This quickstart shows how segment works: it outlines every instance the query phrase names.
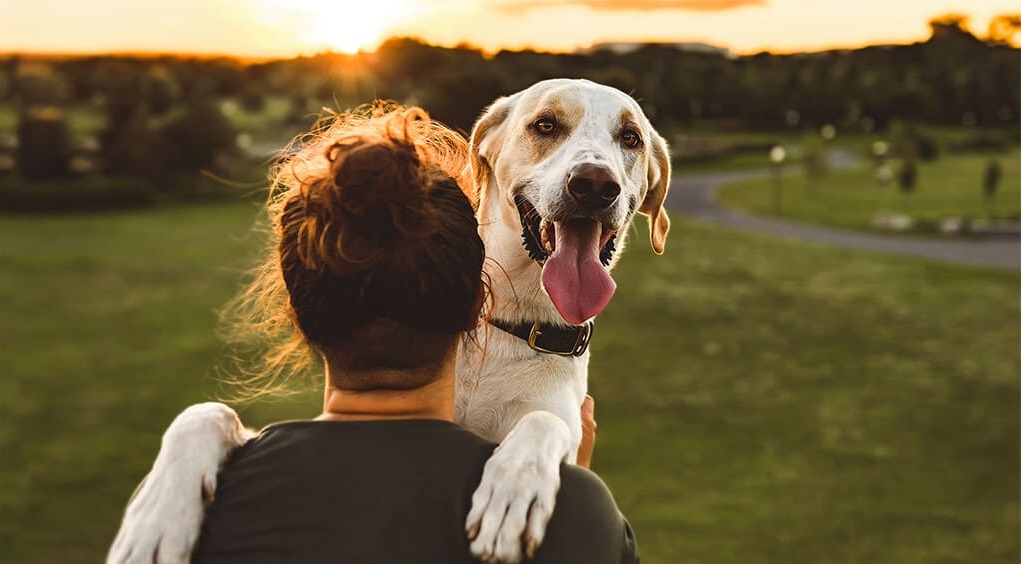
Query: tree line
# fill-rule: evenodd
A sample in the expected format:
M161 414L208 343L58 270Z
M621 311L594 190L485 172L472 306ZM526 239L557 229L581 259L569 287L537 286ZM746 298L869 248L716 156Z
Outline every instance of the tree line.
M586 78L616 87L634 96L662 132L695 127L774 131L808 129L831 123L844 130L882 130L903 122L1003 128L1007 135L1017 138L1020 50L1010 43L1021 27L1021 15L995 18L989 37L980 38L969 31L964 16L948 15L931 21L931 38L912 44L795 54L761 53L735 57L722 52L691 51L671 44L647 44L623 53L608 47L587 53L563 54L528 51L503 51L490 55L470 46L439 47L411 38L392 38L374 52L349 55L333 53L253 63L229 58L97 56L48 60L41 66L38 58L13 56L0 57L0 106L14 107L19 123L18 165L22 172L61 176L74 151L60 108L88 107L102 114L104 126L98 136L100 168L110 175L145 177L156 189L177 190L179 177L212 167L220 156L236 151L237 125L222 116L220 102L231 98L248 112L259 113L270 99L287 101L288 111L282 122L293 134L308 126L320 107L344 108L382 97L425 107L435 118L466 132L487 103L549 77Z
M45 84L41 90L18 80L18 57L5 57L0 64L3 97L39 102L69 100L84 102L104 96L110 113L136 111L140 101L155 115L167 110L177 98L203 96L241 96L256 107L267 94L291 97L298 113L317 104L353 105L377 97L417 103L457 128L468 129L482 107L497 97L516 91L538 80L557 77L587 78L614 86L635 96L662 127L728 121L739 127L761 129L789 127L794 122L807 125L865 123L882 130L894 119L948 124L999 125L1015 123L1019 95L1018 50L1002 37L978 38L969 31L964 16L949 15L931 21L932 38L915 44L781 55L769 53L732 57L722 53L690 52L667 44L650 44L624 54L605 49L586 54L559 54L530 51L501 51L490 57L469 45L450 48L429 45L410 37L387 40L375 53L329 54L252 64L229 59L134 58L88 57L56 62L57 71L64 79L58 89Z

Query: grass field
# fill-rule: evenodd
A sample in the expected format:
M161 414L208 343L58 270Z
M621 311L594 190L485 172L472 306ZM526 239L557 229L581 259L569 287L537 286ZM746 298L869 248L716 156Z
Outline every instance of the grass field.
M645 561L707 563L1016 562L1019 549L1019 281L1016 274L967 269L750 236L676 219L666 256L653 256L640 232L616 275L621 290L598 324L590 383L600 425L595 464L634 526ZM0 560L7 562L97 562L112 539L127 497L152 462L164 426L187 404L215 397L222 349L215 338L216 310L229 296L258 242L246 236L258 210L250 205L222 205L72 217L3 217L0 221L0 467ZM241 414L250 426L317 413L317 393L313 391L284 401L247 406Z
M991 157L986 155L946 156L934 162L920 164L917 187L911 195L903 195L895 184L884 188L878 187L873 168L869 165L831 172L819 180L813 191L799 167L790 167L783 180L782 210L777 215L773 199L773 180L769 178L751 180L728 186L718 193L718 200L726 206L742 209L757 215L779 216L799 221L859 229L871 229L874 218L881 212L902 214L933 221L950 216L980 218L1016 216L1021 212L1021 160L1016 149L996 156L1003 168L998 191L991 205L983 197L982 185L983 173ZM898 163L892 163L895 171Z

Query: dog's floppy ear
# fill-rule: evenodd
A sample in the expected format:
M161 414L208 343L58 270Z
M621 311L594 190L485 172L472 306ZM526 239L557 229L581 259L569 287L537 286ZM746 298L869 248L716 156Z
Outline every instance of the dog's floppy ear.
M650 145L651 153L649 161L648 178L648 191L638 210L648 216L650 232L651 246L658 255L663 253L670 224L664 205L671 179L671 165L668 147L666 141L658 134L653 131Z
M474 125L470 139L469 151L471 174L474 184L468 196L477 210L481 203L481 199L484 195L492 172L491 156L497 154L502 141L498 131L510 113L511 104L508 97L498 99L486 109Z

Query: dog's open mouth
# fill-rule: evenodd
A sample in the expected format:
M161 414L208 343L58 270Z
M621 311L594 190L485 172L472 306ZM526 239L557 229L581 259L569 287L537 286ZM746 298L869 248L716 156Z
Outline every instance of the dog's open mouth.
M522 196L516 196L515 201L521 222L523 246L530 258L542 265L556 249L556 223L541 217L530 202ZM602 225L599 246L600 250L599 259L603 266L608 266L615 252L616 231Z
M568 323L581 324L601 312L608 303L616 288L607 268L614 254L616 231L591 218L575 218L559 221L551 221L542 217L526 198L518 195L515 200L522 226L523 246L530 257L542 266L542 284L554 305Z

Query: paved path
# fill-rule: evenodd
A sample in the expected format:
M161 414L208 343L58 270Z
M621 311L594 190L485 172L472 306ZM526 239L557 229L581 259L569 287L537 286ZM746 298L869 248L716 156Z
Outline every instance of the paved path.
M714 198L716 190L722 185L737 181L768 176L768 170L745 171L684 175L675 178L668 195L667 208L682 214L737 229L891 254L905 255L978 266L1018 270L1021 266L1021 238L1005 238L978 240L950 239L927 239L905 236L890 236L817 226L754 216L718 205ZM835 163L838 167L849 166L852 162L842 155L835 155Z

